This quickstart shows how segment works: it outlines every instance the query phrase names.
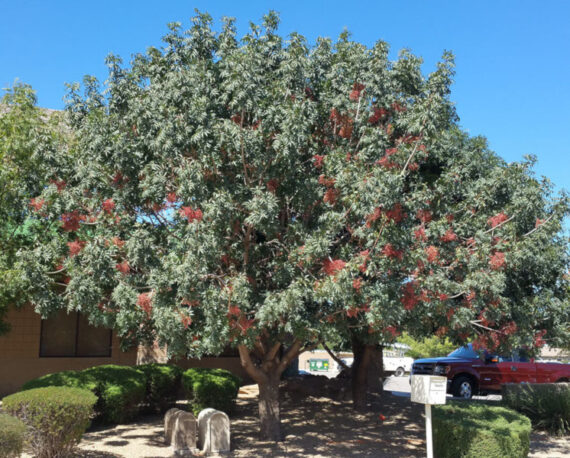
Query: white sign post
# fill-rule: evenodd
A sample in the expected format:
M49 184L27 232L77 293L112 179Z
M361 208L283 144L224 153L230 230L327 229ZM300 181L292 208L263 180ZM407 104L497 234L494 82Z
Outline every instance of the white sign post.
M427 458L433 458L432 423L431 405L445 404L446 400L446 395L447 381L446 377L426 375L412 375L411 380L411 401L413 402L425 404L426 426L426 434Z

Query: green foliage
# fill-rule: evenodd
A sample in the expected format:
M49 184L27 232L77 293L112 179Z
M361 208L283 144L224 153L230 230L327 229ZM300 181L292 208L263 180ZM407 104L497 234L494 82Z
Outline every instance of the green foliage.
M241 379L230 372L222 369L192 368L185 371L182 376L182 385L185 390L186 396L190 403L191 409L196 416L204 408L213 408L231 414L236 399L238 394Z
M163 412L176 401L178 392L181 386L180 381L181 381L182 369L176 366L164 364L153 363L136 366L138 370L145 374L147 384L146 388L145 403L150 410Z
M87 389L93 392L98 398L95 410L99 419L107 423L124 423L129 421L138 413L139 409L145 398L147 382L144 373L132 367L111 365L93 367L82 371L66 371L43 376L28 382L23 386L23 390L49 386L69 386Z
M406 355L415 359L433 357L445 356L456 349L456 345L446 337L440 337L435 335L421 339L416 339L407 333L403 333L401 337L398 338L398 342L409 346L410 348L406 353Z
M534 427L540 429L546 429L550 434L561 435L570 434L570 383L561 383L533 384L526 383L522 384L509 384L503 385L503 401L508 407L518 411L530 418Z
M55 165L53 152L57 145L65 149L61 141L65 134L57 128L61 117L51 112L41 110L35 106L36 102L35 92L28 85L17 83L13 87L6 90L0 101L0 193L2 204L0 208L0 277L0 335L8 329L7 323L1 322L8 306L18 306L27 302L27 284L24 280L20 270L15 266L17 252L20 248L29 247L42 238L42 232L38 230L38 225L30 216L30 199L36 196L42 191L48 180L48 171ZM51 231L51 237L56 233Z
M490 458L522 458L528 455L530 440L531 424L528 418L512 410L502 407L476 403L453 402L433 408L433 429L434 455L440 458L477 458L481 457Z
M21 252L18 267L39 312L46 314L57 308L81 309L94 323L115 327L127 342L159 340L174 354L201 355L219 353L229 345L253 347L261 339L267 351L276 343L330 341L333 335L358 330L364 340L388 342L404 329L415 335L447 335L456 343L475 337L489 347L517 345L539 346L542 342L536 330L545 329L552 344L567 340L567 240L559 235L569 205L565 196L553 197L550 183L534 178L531 159L509 165L491 151L483 138L471 138L459 129L450 96L454 68L453 55L445 52L433 73L423 75L421 59L406 51L390 62L388 45L380 41L369 48L342 35L336 43L324 38L311 45L298 33L285 40L277 34L278 16L271 12L243 38L237 38L233 20L226 20L217 34L207 13L196 15L187 33L173 25L161 48L151 48L124 66L117 56L108 57L109 76L103 89L94 77L85 77L83 95L78 84L70 87L66 117L74 139L72 164L61 161L50 167L51 176L64 174L66 187L47 186L38 197L46 201L35 221L55 230L47 242Z
M9 413L21 419L28 426L29 443L34 455L39 458L49 458L69 455L78 442L89 425L97 399L95 395L87 390L65 387L48 387L23 391L3 398L3 409Z
M0 456L7 458L19 457L22 452L25 440L26 430L25 424L17 418L6 414L0 413Z

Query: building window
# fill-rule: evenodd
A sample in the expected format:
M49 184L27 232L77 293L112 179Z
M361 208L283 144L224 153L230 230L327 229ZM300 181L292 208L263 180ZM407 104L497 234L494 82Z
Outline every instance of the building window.
M60 310L58 313L51 317L42 321L41 326L40 349L40 357L111 357L112 333L110 329L90 325L86 317L77 312L68 313L64 310Z

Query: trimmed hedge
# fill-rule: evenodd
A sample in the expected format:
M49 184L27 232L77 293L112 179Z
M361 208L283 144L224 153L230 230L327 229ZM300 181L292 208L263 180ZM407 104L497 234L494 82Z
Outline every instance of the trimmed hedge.
M523 384L509 384L503 385L503 403L509 407L529 417L534 427L540 429L546 429L550 434L561 435L570 433L570 383L563 383L533 384L525 383Z
M223 411L229 415L234 407L238 392L241 383L241 379L225 369L192 368L185 371L182 376L182 385L185 391L186 396L189 401L191 409L196 416L200 411L206 408L212 408Z
M177 396L179 390L182 373L182 369L178 367L165 364L153 363L137 366L137 369L145 375L146 381L146 386L145 403L148 409L152 411L164 412L176 402Z
M452 402L446 405L434 407L433 424L434 455L440 458L481 458L496 458L527 457L529 450L531 426L530 420L522 414L503 407L469 402Z
M25 440L26 428L25 424L17 418L9 415L0 413L0 456L6 458L19 457L22 451Z
M95 366L82 371L66 371L43 376L26 383L22 389L27 390L40 387L57 386L63 386L83 388L92 391L98 399L95 409L99 419L106 423L124 423L130 420L138 413L139 407L144 401L146 392L146 378L144 373L133 367L112 365Z
M28 427L29 444L36 458L50 458L67 456L80 441L83 434L89 425L97 398L92 392L83 389L66 387L47 387L23 391L3 398L3 409L9 413L21 419Z

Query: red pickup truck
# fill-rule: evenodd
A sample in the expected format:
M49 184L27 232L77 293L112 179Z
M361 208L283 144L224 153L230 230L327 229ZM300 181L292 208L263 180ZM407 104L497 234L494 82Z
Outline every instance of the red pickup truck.
M500 356L487 353L479 354L472 349L471 344L459 348L445 357L420 359L416 360L412 366L411 374L424 374L445 376L448 380L447 391L455 396L469 399L475 394L484 394L500 391L503 384L510 383L553 383L570 381L570 364L534 361L523 357L516 351L507 357Z

